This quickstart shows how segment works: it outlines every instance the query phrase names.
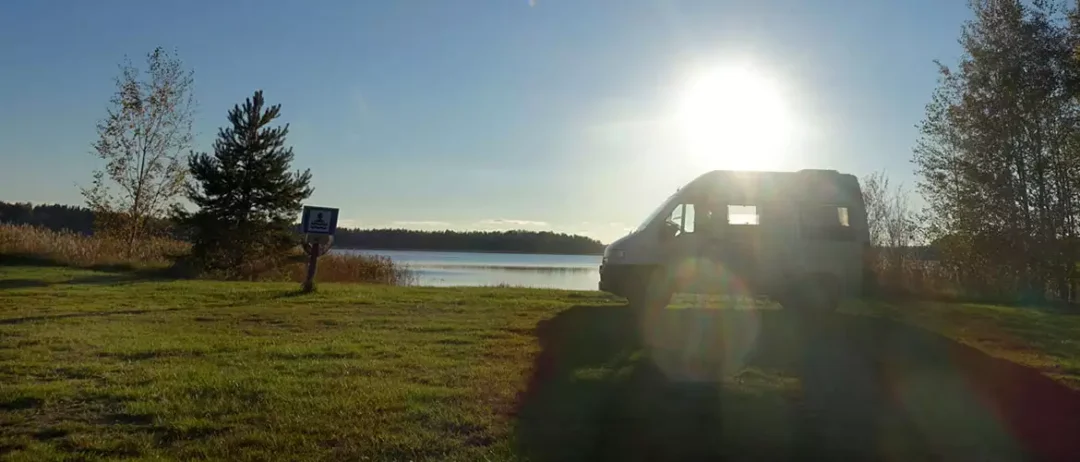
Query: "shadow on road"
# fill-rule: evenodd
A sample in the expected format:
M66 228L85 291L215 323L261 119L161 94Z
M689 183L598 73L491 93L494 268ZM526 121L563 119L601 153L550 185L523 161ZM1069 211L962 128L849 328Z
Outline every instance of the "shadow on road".
M565 311L537 327L543 352L537 357L533 377L519 401L517 439L523 453L538 460L854 460L1069 460L1080 456L1080 395L1034 371L982 353L929 332L878 319L837 314L808 322L787 311L686 309L666 310L638 323L627 307L579 307Z

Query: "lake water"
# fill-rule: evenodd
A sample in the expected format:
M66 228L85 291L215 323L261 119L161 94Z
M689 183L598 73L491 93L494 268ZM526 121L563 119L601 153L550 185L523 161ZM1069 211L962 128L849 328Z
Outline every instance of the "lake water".
M596 290L599 279L600 256L588 255L562 255L415 251L399 251L335 249L334 253L355 253L386 256L410 269L416 276L418 285L431 286L479 286L502 285L579 290Z

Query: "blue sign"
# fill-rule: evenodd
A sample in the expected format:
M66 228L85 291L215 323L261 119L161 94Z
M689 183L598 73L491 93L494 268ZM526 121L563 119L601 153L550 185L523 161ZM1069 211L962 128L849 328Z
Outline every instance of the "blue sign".
M334 235L336 229L338 217L338 208L333 208L309 206L304 206L302 214L301 231L306 234Z

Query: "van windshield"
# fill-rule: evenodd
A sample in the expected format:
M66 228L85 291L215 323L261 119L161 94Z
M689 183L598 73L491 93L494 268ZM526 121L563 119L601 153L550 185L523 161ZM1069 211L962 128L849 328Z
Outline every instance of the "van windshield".
M644 229L660 215L666 211L676 199L678 191L670 196L641 223L635 230L635 233Z

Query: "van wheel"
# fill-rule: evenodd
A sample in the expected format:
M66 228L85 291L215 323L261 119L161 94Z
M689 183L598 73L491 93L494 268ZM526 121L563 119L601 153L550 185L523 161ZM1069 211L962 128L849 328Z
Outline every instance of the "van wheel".
M640 306L646 303L647 295L647 291L640 287L635 287L632 291L628 292L625 297L627 299L629 307L636 309Z

